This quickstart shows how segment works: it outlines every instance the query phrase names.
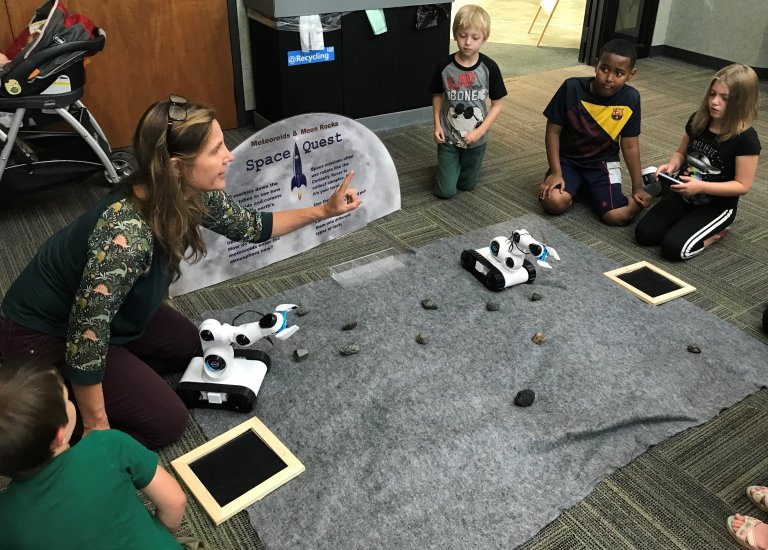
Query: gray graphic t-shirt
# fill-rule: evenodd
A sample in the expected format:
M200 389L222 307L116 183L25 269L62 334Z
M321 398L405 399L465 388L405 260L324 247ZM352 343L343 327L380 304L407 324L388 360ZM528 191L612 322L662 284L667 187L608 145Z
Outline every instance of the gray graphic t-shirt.
M443 102L441 114L441 123L446 143L462 148L467 148L467 144L463 141L463 137L480 125L486 117L488 110L487 100L497 100L503 98L507 93L500 70L495 62L481 52L477 63L471 67L463 67L456 62L453 53L436 68L430 90L434 94L443 94ZM487 142L487 133L470 147L477 147Z

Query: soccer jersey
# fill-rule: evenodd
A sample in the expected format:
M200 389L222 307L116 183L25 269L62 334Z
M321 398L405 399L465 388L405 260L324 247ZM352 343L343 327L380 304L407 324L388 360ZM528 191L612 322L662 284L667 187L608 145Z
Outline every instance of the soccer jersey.
M430 88L432 94L443 94L443 101L440 119L446 143L462 148L467 148L467 144L463 141L463 137L482 124L488 112L487 99L496 100L503 98L507 93L498 64L480 52L478 62L471 67L464 67L455 62L455 54L450 56L437 67ZM485 144L488 136L488 132L470 146L473 148Z
M592 94L589 87L594 77L574 77L566 79L552 98L544 111L546 118L552 123L562 127L560 138L560 156L577 161L619 161L620 137L634 137L640 135L640 95L632 86L624 85L614 96L607 98Z
M685 128L689 141L686 153L686 159L679 174L687 175L708 182L725 182L734 180L736 167L736 157L759 155L762 148L756 131L751 127L730 139L720 142L717 135L713 133L707 128L697 134L693 133L692 125L693 115L690 116ZM734 206L738 203L738 196L725 197L697 194L687 200L694 204L704 204L715 202L729 207Z

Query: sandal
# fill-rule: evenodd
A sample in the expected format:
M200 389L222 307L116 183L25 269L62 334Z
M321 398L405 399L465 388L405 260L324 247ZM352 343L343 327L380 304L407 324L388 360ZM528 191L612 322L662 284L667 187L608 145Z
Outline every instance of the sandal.
M746 490L747 495L751 502L758 508L763 511L768 512L768 506L764 503L768 502L766 498L768 495L768 487L762 486L749 486Z
M751 550L764 550L766 549L761 549L754 543L754 527L762 522L754 517L748 516L743 516L744 520L743 524L738 530L734 530L732 523L735 519L735 516L729 516L726 521L727 528L732 537L744 548Z

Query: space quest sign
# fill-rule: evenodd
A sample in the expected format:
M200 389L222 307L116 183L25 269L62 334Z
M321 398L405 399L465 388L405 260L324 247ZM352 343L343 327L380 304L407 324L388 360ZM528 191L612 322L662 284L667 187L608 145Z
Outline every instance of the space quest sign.
M350 187L357 189L363 204L357 209L341 216L316 222L287 235L256 244L236 242L205 229L203 233L207 248L207 256L196 264L182 263L182 275L170 288L171 295L176 296L230 279L292 256L364 226L369 222L398 210L401 204L399 183L394 163L382 142L362 124L340 115L323 113L312 113L285 119L261 130L242 143L233 151L234 161L229 165L226 176L226 192L241 205L257 211L280 211L322 205L342 182L349 171L355 170Z

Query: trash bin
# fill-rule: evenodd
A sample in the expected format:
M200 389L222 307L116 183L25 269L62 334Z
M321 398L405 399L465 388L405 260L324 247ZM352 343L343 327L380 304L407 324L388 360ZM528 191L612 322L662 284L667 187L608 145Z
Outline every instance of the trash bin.
M357 119L431 106L430 81L439 60L449 52L450 24L450 3L437 4L441 15L433 27L416 29L418 5L383 8L387 31L380 34L374 34L365 10L320 14L323 26L324 50L301 52L299 25L299 16L272 17L248 8L256 113L270 122L309 112L331 112Z

